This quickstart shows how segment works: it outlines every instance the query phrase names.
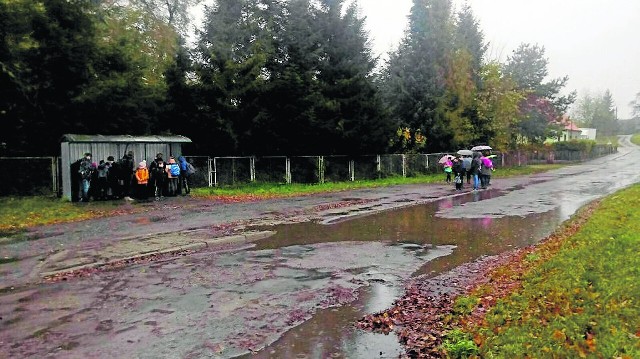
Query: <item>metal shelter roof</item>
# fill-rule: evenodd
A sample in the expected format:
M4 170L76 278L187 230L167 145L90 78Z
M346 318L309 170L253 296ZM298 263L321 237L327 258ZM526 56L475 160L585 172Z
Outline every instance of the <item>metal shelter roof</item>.
M94 135L74 134L64 134L61 139L61 142L65 142L76 143L81 142L88 143L86 142L95 143L191 143L192 141L188 138L180 135L158 136L151 135L147 136L116 135L102 135L98 134Z

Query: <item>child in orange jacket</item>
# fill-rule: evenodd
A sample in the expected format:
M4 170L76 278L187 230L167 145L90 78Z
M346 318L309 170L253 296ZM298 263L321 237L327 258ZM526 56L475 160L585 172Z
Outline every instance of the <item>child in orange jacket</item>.
M146 165L146 160L142 160L144 161L140 162L135 172L136 184L136 197L140 200L146 200L148 197L148 189L147 185L149 180L149 172Z

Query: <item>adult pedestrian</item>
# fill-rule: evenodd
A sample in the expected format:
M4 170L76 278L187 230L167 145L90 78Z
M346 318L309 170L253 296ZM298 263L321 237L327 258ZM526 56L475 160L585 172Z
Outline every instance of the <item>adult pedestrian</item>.
M153 191L156 200L161 200L164 196L165 190L166 166L164 162L162 153L157 153L155 158L149 166L150 180L149 184Z
M471 156L464 156L463 159L463 166L465 170L467 184L470 184L471 174L470 170L471 166L472 159Z
M97 199L102 200L106 200L108 196L109 183L108 182L108 173L110 169L110 163L100 159L100 162L97 168Z
M472 158L470 168L470 174L473 180L473 188L474 190L478 190L480 185L479 180L479 174L481 170L482 164L481 159L480 161L481 154L478 152L474 152Z
M87 152L82 158L78 160L79 164L78 170L79 182L80 187L79 190L79 202L88 202L92 176L94 171L92 167L92 163L91 159L92 157L91 153Z
M109 168L107 175L108 188L107 191L107 198L112 199L118 197L120 192L118 182L118 169L116 168L116 164L114 156L108 156L106 162Z
M188 181L191 174L191 169L194 167L190 163L189 164L184 156L178 156L178 163L180 167L179 184L178 192L183 195L190 194L190 187Z
M493 165L491 159L483 155L481 158L482 164L481 171L480 176L481 174L481 187L483 188L487 188L490 184L490 180L493 169L494 171Z
M134 156L133 151L129 151L128 153L124 155L119 164L119 183L122 187L122 195L125 200L131 200L132 191L131 187L133 182L134 172L136 168L134 164Z

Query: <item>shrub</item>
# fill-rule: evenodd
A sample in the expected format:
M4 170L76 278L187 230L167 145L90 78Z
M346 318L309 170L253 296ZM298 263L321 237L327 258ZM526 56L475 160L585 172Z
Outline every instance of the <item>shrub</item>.
M556 151L581 151L586 153L590 153L592 149L596 144L596 142L592 140L572 140L570 141L566 141L556 142L552 144L552 148Z

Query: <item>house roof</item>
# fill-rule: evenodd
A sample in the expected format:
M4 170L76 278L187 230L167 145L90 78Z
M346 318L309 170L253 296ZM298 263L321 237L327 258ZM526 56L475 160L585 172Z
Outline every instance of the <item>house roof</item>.
M61 139L61 142L71 142L78 143L76 142L107 143L191 143L192 141L188 138L180 135L160 136L149 135L149 136L114 135L102 135L98 134L94 135L74 134L64 134Z
M565 123L565 125L564 129L571 131L574 131L581 132L581 129L576 126L573 122L569 121L567 122L569 123Z
M581 129L574 123L570 120L569 116L565 115L563 115L561 121L560 119L560 124L564 126L563 129L565 130L572 131L581 132Z

